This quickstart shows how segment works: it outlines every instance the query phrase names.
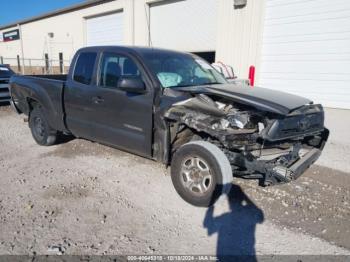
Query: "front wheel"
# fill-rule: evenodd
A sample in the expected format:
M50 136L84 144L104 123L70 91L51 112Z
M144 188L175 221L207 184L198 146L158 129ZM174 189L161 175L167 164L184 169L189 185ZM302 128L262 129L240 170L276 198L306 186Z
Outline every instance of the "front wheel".
M231 166L225 154L216 146L208 142L202 141L193 141L181 146L174 154L171 165L171 176L174 187L180 196L187 202L195 206L206 207L213 205L223 193L228 193L232 185L232 179L233 179Z

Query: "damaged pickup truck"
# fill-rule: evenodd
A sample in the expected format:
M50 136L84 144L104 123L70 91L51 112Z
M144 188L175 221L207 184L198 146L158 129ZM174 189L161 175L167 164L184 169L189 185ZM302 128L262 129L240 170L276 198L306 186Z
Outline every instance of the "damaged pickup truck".
M176 190L184 200L196 206L211 206L221 194L229 192L234 177L259 180L263 187L292 181L302 175L306 169L318 159L330 133L324 126L324 112L322 106L302 97L268 89L230 84L213 68L206 62L195 55L166 50L151 48L110 46L112 47L90 47L79 50L74 58L68 75L30 76L12 76L11 81L12 104L17 112L29 115L29 124L34 140L41 145L54 145L58 136L68 134L105 144L170 165L172 181Z

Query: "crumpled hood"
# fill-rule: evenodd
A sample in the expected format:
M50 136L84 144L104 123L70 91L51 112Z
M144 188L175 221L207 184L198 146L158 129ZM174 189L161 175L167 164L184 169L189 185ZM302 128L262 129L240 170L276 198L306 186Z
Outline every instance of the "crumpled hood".
M283 115L287 115L292 111L298 108L313 102L303 97L291 94L269 89L265 88L243 86L235 84L215 84L213 85L194 86L186 87L178 87L173 89L175 90L185 92L189 92L195 94L202 94L219 96L233 101L239 103L247 105L252 106L258 109Z

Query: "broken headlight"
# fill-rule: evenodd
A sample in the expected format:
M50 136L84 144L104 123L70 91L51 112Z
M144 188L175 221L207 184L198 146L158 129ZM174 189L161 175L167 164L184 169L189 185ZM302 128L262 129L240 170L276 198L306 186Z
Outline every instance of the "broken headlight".
M238 113L228 115L227 119L230 124L231 127L236 128L242 129L245 128L251 128L250 121L250 115L246 112L236 112Z

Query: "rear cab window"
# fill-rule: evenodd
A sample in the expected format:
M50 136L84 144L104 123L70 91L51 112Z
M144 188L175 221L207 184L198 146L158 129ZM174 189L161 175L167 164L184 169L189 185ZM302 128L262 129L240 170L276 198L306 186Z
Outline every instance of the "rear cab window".
M97 56L97 53L93 52L83 52L79 54L75 67L73 75L73 80L80 83L87 85L90 85L92 80L94 69L95 64Z

